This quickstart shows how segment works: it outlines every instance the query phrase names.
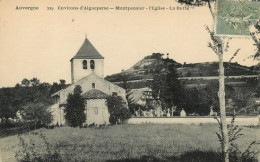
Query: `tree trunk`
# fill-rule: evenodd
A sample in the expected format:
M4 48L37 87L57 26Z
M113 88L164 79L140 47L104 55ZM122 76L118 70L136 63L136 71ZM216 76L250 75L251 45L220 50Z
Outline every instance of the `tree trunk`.
M221 131L223 132L221 132L223 139L222 147L223 161L228 162L229 162L229 150L228 152L229 146L229 141L226 117L225 102L225 87L224 74L223 57L223 52L221 52L218 54L219 60L219 92L218 96L219 96L220 109L220 113Z

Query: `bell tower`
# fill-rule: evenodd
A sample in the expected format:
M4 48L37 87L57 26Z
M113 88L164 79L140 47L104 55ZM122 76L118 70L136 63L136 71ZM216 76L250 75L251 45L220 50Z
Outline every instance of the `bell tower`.
M103 78L104 76L104 58L95 48L87 38L86 38L82 45L74 57L70 60L71 64L71 80L72 84L76 82L82 78L94 72L97 75Z

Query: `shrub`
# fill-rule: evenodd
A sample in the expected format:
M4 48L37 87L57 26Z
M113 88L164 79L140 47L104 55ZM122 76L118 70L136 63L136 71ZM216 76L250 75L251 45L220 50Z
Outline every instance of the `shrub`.
M131 114L129 110L126 105L126 104L122 98L122 97L113 95L115 96L108 96L107 99L108 110L110 114L109 122L112 124L120 124L124 123L125 120L131 117Z
M235 126L235 116L234 114L230 124L229 126L228 124L228 128L229 144L230 144L229 149L229 153L230 161L233 162L253 162L257 161L257 154L260 152L256 152L252 150L253 145L260 144L255 141L251 142L250 144L244 152L241 151L236 143L236 140L240 139L238 138L244 135L241 133L242 129L243 128L239 128L236 124ZM224 142L223 137L223 133L221 130L222 125L218 119L216 118L214 119L217 119L219 125L219 129L221 133L216 132L217 135L220 143L223 148L223 143Z

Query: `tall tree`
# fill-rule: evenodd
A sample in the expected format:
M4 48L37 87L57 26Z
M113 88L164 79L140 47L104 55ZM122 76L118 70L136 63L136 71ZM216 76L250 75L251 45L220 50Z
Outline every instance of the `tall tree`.
M159 98L162 102L163 105L170 108L174 105L179 105L180 103L181 98L182 94L182 87L179 80L178 79L178 74L176 68L175 61L171 59L167 58L166 59L162 58L163 54L161 54L161 58L157 58L157 64L154 70L153 74L152 89L153 97L155 98Z
M81 128L82 124L86 121L86 115L84 111L85 111L85 99L81 96L82 90L81 91L81 86L77 85L74 89L73 93L68 95L67 104L65 108L65 118L70 126L75 127L80 126Z
M131 116L129 109L127 109L126 104L122 98L122 97L116 95L112 95L107 97L107 102L108 110L110 114L109 122L112 124L121 124L127 119Z
M16 117L17 107L15 107L15 93L13 89L9 88L2 88L0 92L0 117L1 121L5 124L8 124L9 118L14 118Z

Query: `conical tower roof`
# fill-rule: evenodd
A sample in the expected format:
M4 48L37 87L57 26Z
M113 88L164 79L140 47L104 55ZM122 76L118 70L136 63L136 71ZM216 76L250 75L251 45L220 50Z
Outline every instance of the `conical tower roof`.
M74 59L104 59L104 58L95 48L87 38L86 38L84 42L77 53L71 60Z

